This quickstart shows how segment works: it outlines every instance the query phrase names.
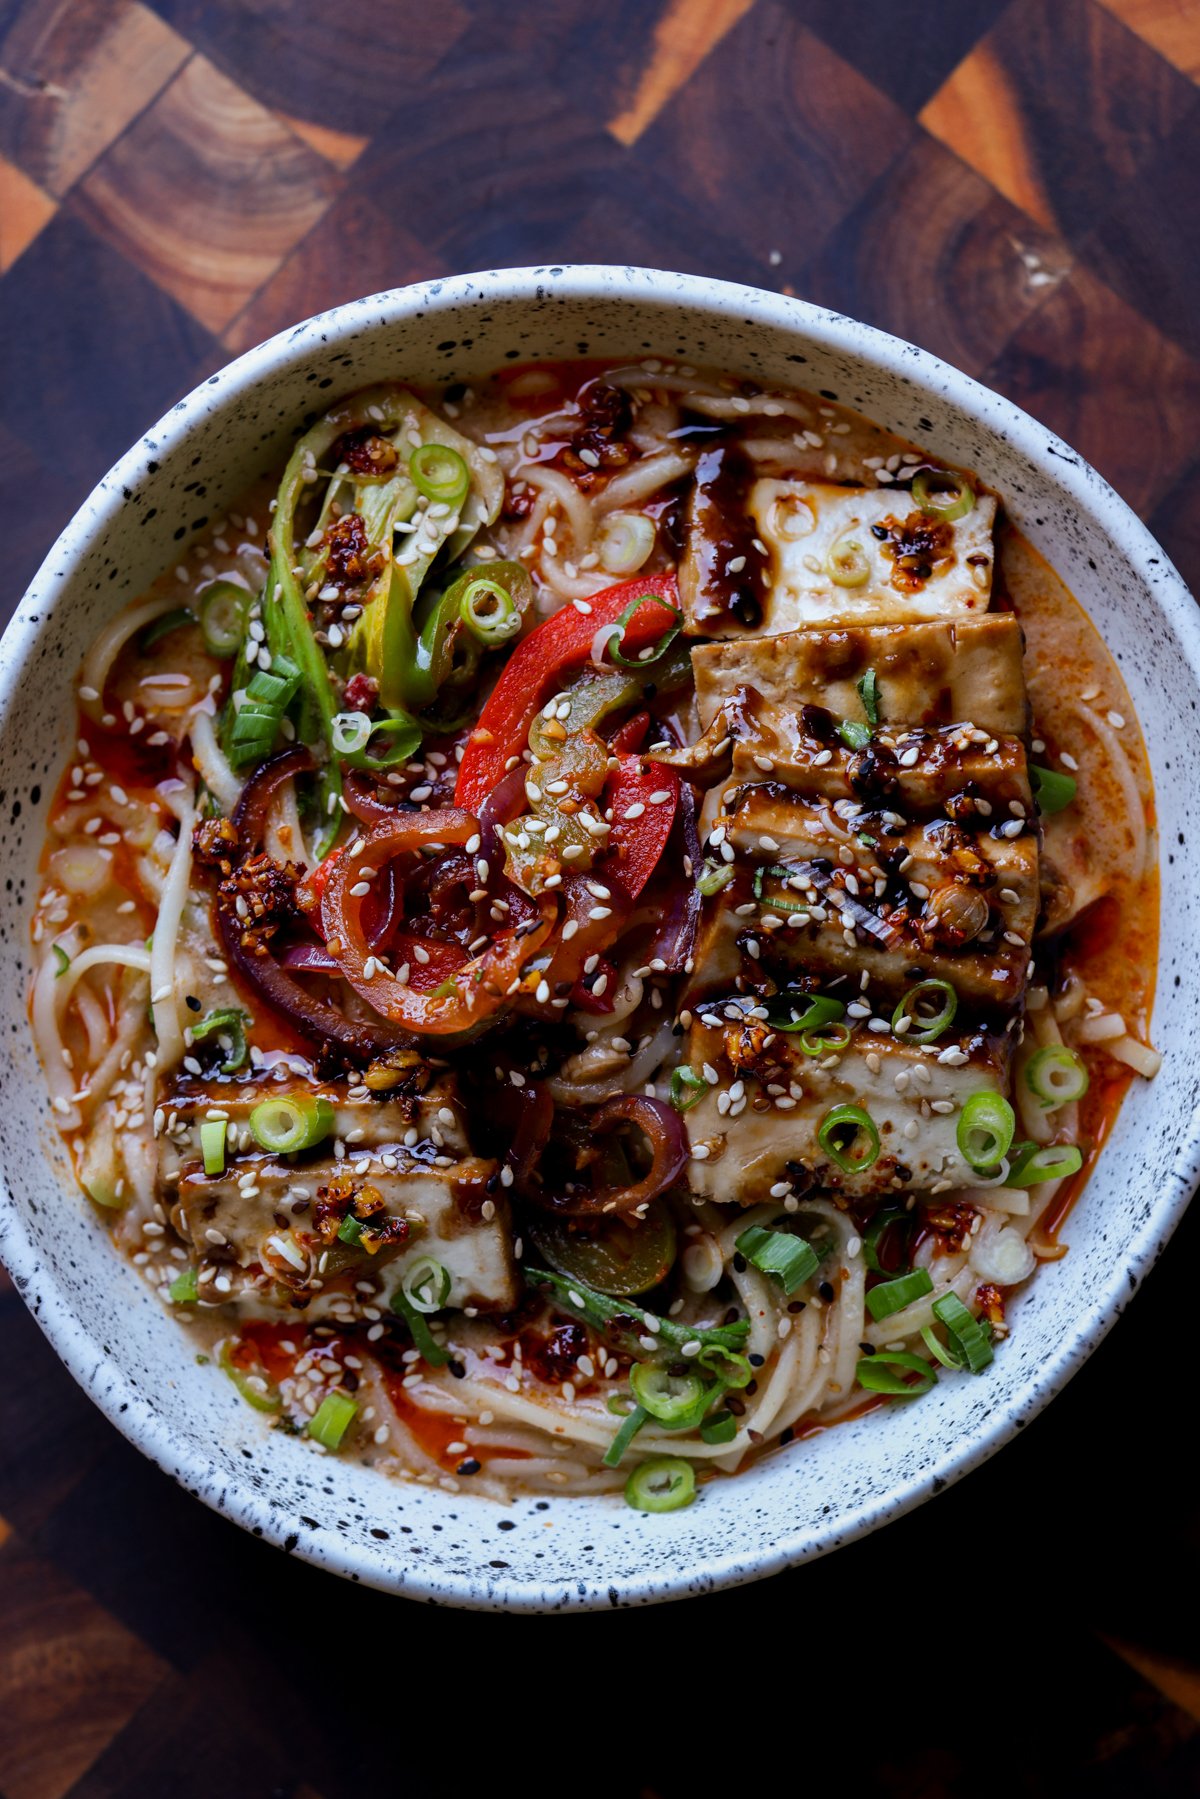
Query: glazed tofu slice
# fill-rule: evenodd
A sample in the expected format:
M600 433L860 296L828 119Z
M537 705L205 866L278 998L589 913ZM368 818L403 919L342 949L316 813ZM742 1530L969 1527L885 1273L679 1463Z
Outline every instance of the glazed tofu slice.
M291 1164L267 1156L239 1159L220 1175L206 1176L198 1163L185 1164L176 1181L172 1218L183 1239L191 1243L202 1258L199 1280L201 1299L219 1300L234 1270L252 1274L261 1305L289 1310L335 1288L354 1295L363 1276L369 1277L372 1306L398 1283L410 1260L432 1254L450 1273L449 1306L501 1311L516 1303L517 1289L508 1210L501 1196L492 1197L497 1164L469 1156L444 1167L395 1149L376 1156ZM369 1212L370 1230L356 1244L349 1244L323 1221L332 1206L334 1219Z
M802 625L829 626L875 622L908 622L941 617L965 617L986 612L991 593L995 500L980 494L966 516L950 522L923 512L906 492L888 489L858 490L808 482L765 480L757 481L749 494L749 510L771 557L770 595L763 627L770 632L791 630ZM839 567L866 572L854 585L839 584L832 575Z
M987 1012L1005 1014L1023 995L1039 898L1038 852L1034 823L1023 813L909 823L897 812L807 802L795 795L762 786L746 789L708 837L710 860L718 854L733 876L706 906L697 948L693 996L727 989L738 976L755 985L767 975L783 987L806 973L826 984L835 977L896 999L919 978L949 980L961 1000Z
M704 1008L689 1033L688 1060L710 1083L702 1099L685 1116L693 1154L687 1178L693 1192L720 1203L748 1206L781 1197L781 1189L802 1194L814 1186L857 1196L902 1190L943 1191L975 1179L957 1149L957 1122L966 1098L982 1090L1003 1092L1007 1074L1007 1039L963 1038L923 1049L858 1028L845 1051L817 1059L804 1055L791 1039L750 1014L743 1000ZM879 1134L880 1152L870 1168L849 1175L828 1155L818 1139L822 1123L832 1108L848 1103L865 1109Z
M863 720L865 710L856 684L873 669L877 686L879 723L931 728L969 723L992 737L1020 736L1026 728L1027 701L1023 669L1021 629L1014 614L997 614L984 617L845 629L791 631L774 636L700 645L691 651L700 724L707 729L723 704L740 689L753 689L761 701L763 720L772 725L810 705L822 708L836 719Z
M329 1102L335 1115L329 1139L352 1149L392 1146L410 1149L422 1144L430 1154L465 1155L469 1150L464 1111L451 1076L440 1075L420 1094L374 1096L366 1087L351 1088L344 1082L319 1082L292 1075L277 1080L268 1073L252 1073L244 1080L205 1079L183 1073L173 1080L163 1096L158 1118L159 1164L161 1179L169 1179L182 1163L201 1154L200 1128L206 1121L227 1121L226 1142L230 1156L259 1149L248 1122L255 1107L265 1099L286 1103L291 1094Z

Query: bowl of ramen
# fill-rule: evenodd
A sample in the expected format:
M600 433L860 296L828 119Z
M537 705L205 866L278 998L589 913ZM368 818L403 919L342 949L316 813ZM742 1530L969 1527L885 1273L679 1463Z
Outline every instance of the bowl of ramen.
M974 1467L1047 1403L1113 1322L1186 1204L1196 1168L1195 1063L1184 1054L1200 1004L1186 844L1197 779L1198 634L1190 599L1146 531L1089 467L1019 410L912 346L782 296L632 269L501 271L380 295L322 316L240 358L182 402L103 481L55 547L2 643L0 748L8 806L3 1256L64 1362L126 1435L198 1495L273 1542L376 1586L462 1604L539 1609L645 1602L761 1576L873 1529Z

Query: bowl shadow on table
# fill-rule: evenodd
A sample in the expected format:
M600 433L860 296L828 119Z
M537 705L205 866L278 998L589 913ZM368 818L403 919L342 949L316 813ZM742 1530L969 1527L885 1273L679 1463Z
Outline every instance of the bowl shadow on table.
M71 1795L131 1795L267 1792L341 1799L379 1778L390 1792L400 1758L415 1789L450 1784L467 1704L473 1742L497 1732L505 1772L487 1755L489 1787L517 1792L529 1754L544 1768L555 1746L580 1784L657 1799L690 1793L750 1751L814 1772L854 1768L866 1789L884 1794L1101 1794L1200 1791L1200 1737L1192 1721L1109 1645L1171 1662L1200 1693L1200 1622L1186 1595L1195 1588L1200 1516L1188 1471L1186 1408L1200 1211L1193 1211L1127 1317L1048 1411L986 1467L911 1516L832 1556L755 1586L679 1605L560 1620L494 1617L405 1602L336 1580L251 1539L183 1493L112 1432L62 1370L10 1286L0 1301L0 1354L10 1374L0 1412L0 1513L23 1546L94 1598L171 1671ZM609 1744L588 1776L587 1713L595 1706ZM364 1729L376 1703L389 1718L394 1682L397 1729ZM395 1734L419 1691L414 1744ZM203 1749L215 1715L223 1721L215 1748Z

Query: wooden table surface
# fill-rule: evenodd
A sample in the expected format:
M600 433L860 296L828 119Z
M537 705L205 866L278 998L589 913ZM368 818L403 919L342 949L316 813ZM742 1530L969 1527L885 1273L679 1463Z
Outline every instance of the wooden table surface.
M331 302L451 271L569 259L647 263L781 287L912 338L1016 399L1090 457L1148 522L1195 587L1200 576L1200 0L296 0L4 0L0 7L0 505L5 616L82 495L143 427L229 355ZM1043 1418L982 1472L880 1535L766 1585L664 1610L565 1623L463 1616L344 1586L250 1539L185 1496L127 1446L73 1386L0 1274L0 1796L4 1799L358 1798L368 1793L604 1787L612 1799L815 1779L897 1798L1200 1793L1199 1501L1193 1491L1196 1216L1186 1223L1121 1326Z

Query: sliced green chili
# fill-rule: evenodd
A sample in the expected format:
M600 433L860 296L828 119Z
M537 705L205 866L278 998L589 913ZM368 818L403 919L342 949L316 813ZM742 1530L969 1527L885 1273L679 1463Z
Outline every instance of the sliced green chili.
M985 1089L971 1095L965 1102L956 1126L956 1137L959 1153L974 1171L986 1171L997 1166L1008 1153L1015 1131L1015 1115L1009 1102L1000 1094L990 1089Z
M206 587L200 599L200 622L206 648L216 659L227 659L237 654L244 640L250 603L250 593L236 583L226 580L216 580Z
M684 1113L700 1102L708 1088L708 1083L704 1076L688 1066L681 1066L672 1071L670 1085L670 1102L676 1111Z
M1027 1088L1038 1100L1045 1111L1050 1112L1083 1097L1089 1086L1088 1071L1080 1055L1064 1044L1048 1044L1037 1050L1025 1064L1024 1077Z
M632 1508L646 1512L665 1513L686 1507L695 1497L695 1473L691 1464L680 1457L654 1457L642 1463L631 1474L625 1486L625 1499Z
M212 1011L198 1022L190 1026L191 1042L196 1043L216 1034L226 1057L219 1065L219 1072L223 1074L235 1073L245 1063L247 1052L245 1030L248 1014L236 1008L225 1008Z

